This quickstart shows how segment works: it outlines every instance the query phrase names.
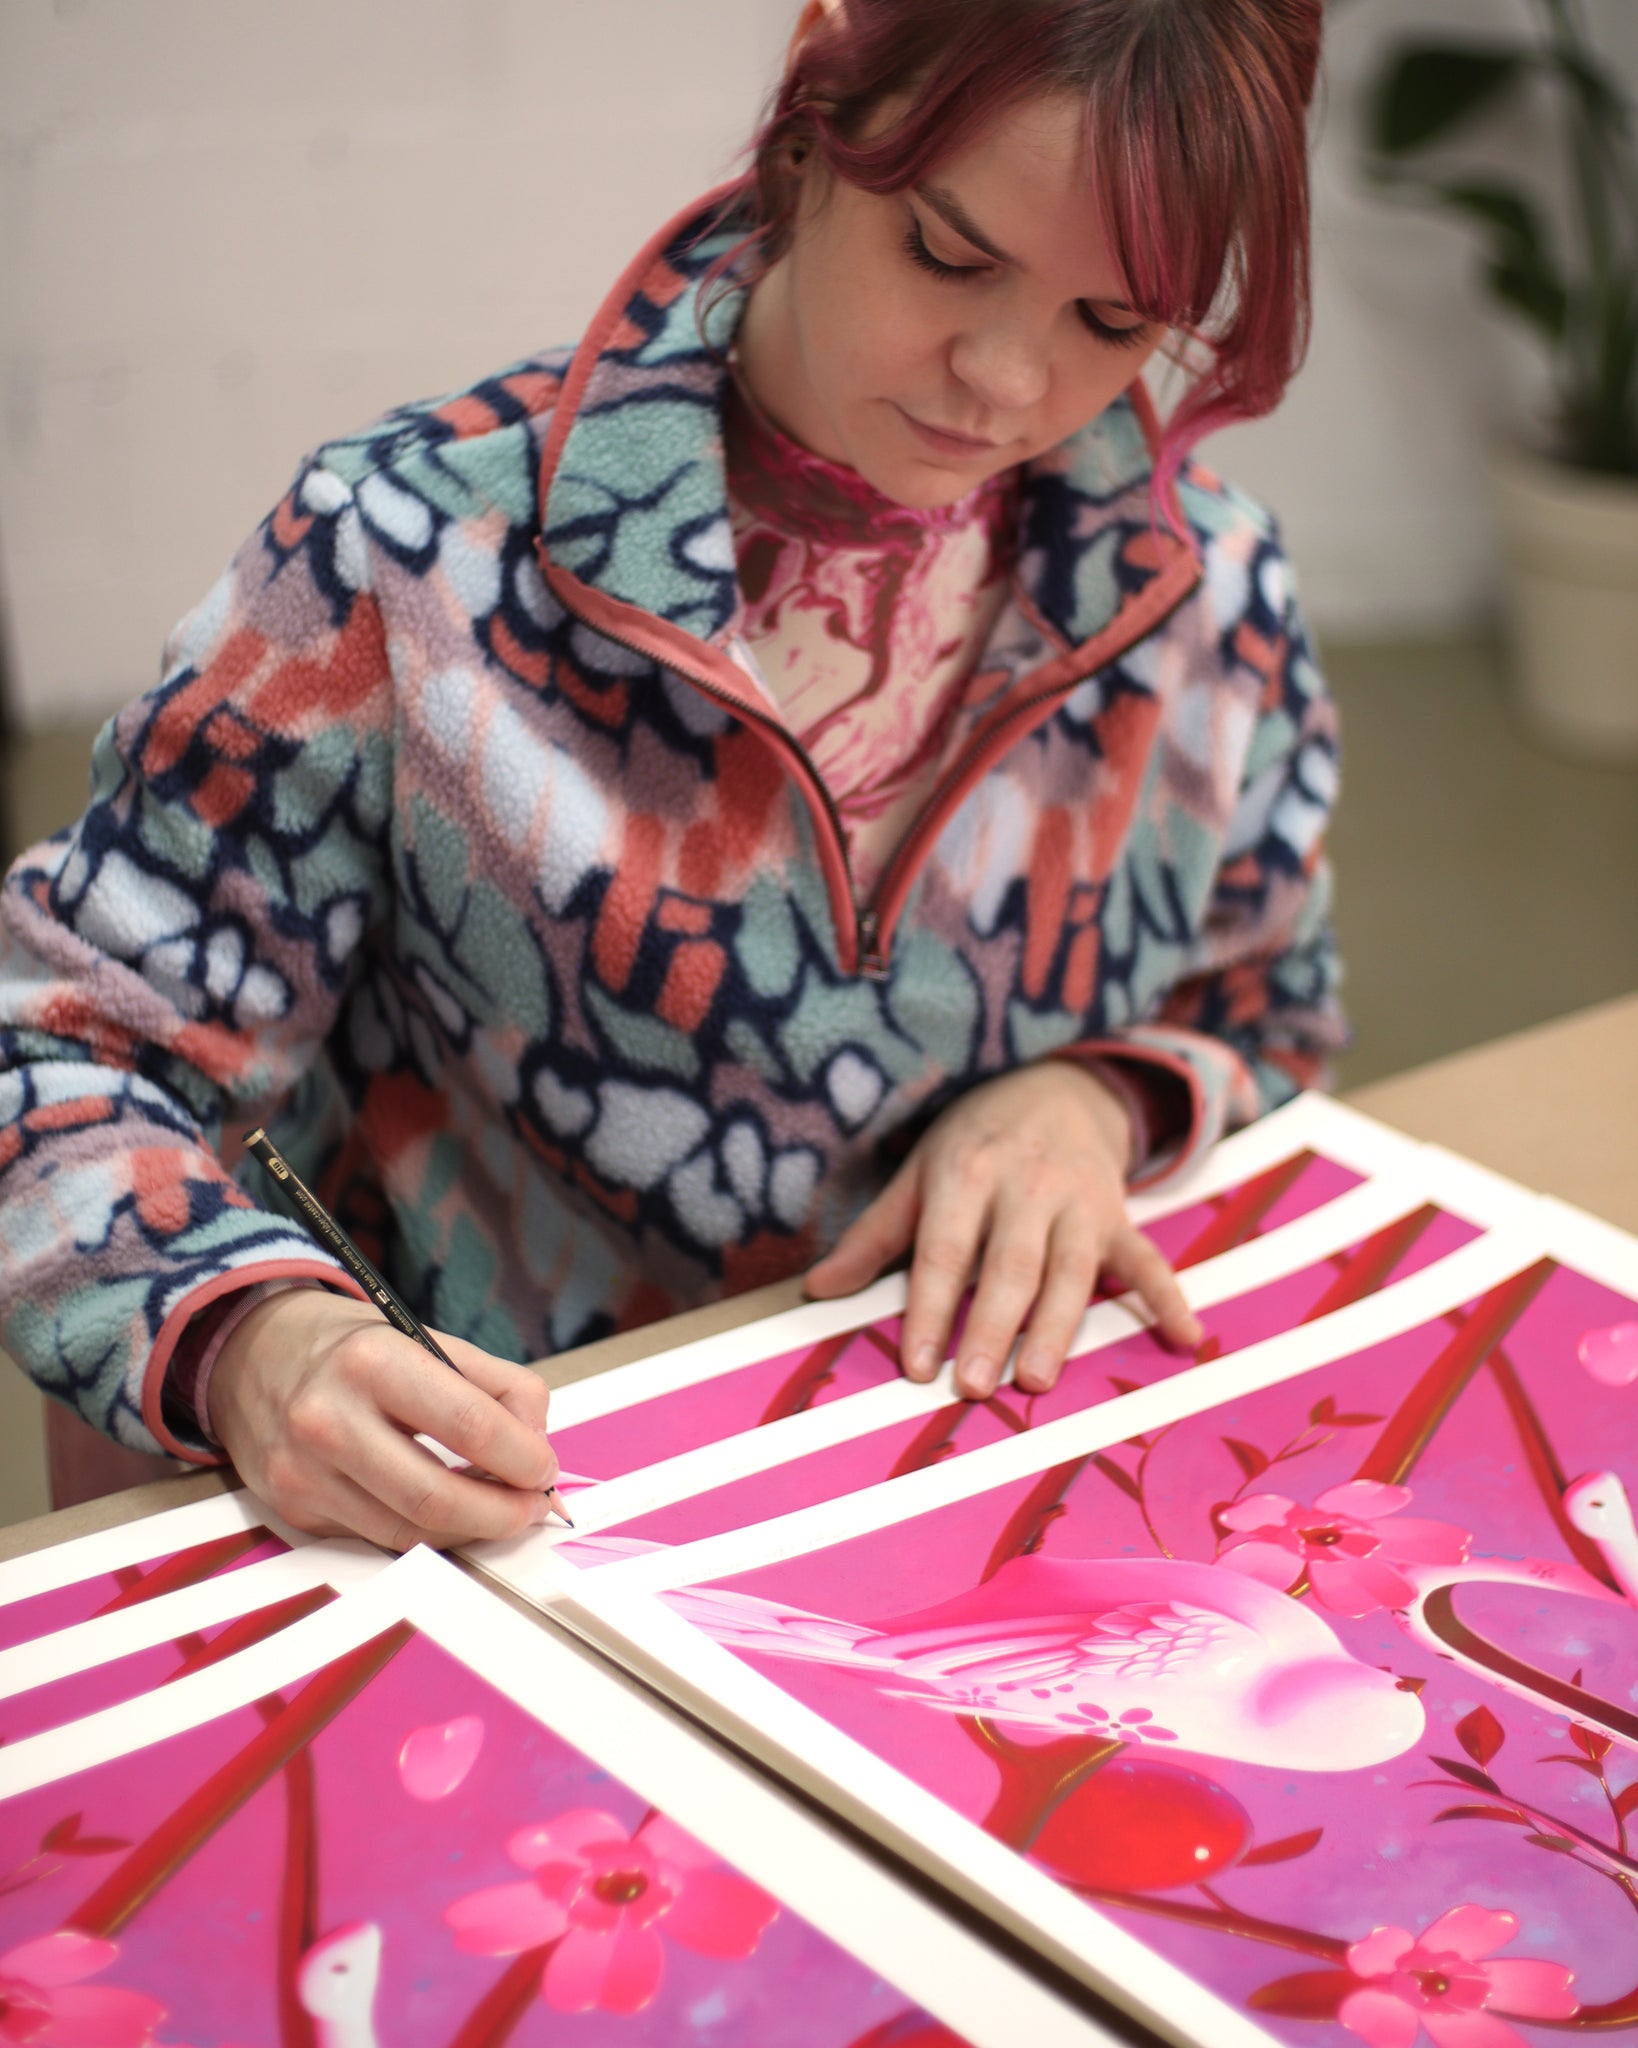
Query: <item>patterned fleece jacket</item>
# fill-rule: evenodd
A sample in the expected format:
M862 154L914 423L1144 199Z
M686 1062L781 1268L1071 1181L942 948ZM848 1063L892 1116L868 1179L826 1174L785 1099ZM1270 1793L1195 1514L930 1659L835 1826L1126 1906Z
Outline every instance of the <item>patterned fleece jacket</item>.
M162 681L103 730L83 819L19 859L6 883L0 981L0 1340L41 1385L126 1445L210 1457L161 1413L165 1368L187 1323L224 1295L275 1277L342 1278L234 1150L258 1120L428 1322L521 1360L801 1268L830 1243L929 1119L985 1076L1073 1049L1169 1073L1191 1116L1181 1159L1315 1079L1341 1041L1321 839L1336 780L1334 724L1269 518L1198 468L1181 485L1187 540L1156 529L1149 504L1154 418L1139 387L1026 473L1015 584L946 748L938 788L859 909L832 800L749 672L723 468L724 353L743 298L701 304L704 272L736 237L703 201L640 253L576 350L544 355L321 449L167 647Z

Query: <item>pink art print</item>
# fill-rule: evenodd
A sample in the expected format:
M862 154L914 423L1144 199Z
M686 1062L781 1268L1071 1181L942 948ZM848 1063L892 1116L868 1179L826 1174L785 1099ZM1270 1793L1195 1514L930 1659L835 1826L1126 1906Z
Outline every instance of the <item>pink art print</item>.
M900 1318L895 1314L673 1390L634 1406L554 1429L553 1441L562 1461L566 1493L582 1485L614 1478L666 1458L893 1381L899 1373ZM1148 1221L1143 1228L1179 1270L1186 1270L1313 1212L1361 1183L1361 1174L1311 1150L1300 1149L1249 1179ZM1433 1257L1452 1246L1440 1241Z
M1144 1328L1070 1360L1054 1390L1032 1398L1007 1385L983 1404L953 1400L926 1415L883 1428L609 1526L614 1533L583 1543L564 1541L558 1549L567 1560L593 1567L619 1554L622 1540L678 1545L772 1517L956 1457L1060 1418L1332 1313L1428 1267L1480 1235L1476 1226L1426 1203L1316 1264L1198 1310L1207 1335L1196 1353L1179 1355ZM780 1362L788 1374L770 1407L793 1413L825 1362L822 1345ZM1232 1248L1247 1207L1241 1202L1224 1244L1213 1244L1211 1256Z
M738 1576L663 1594L670 1607L817 1714L1020 1854L1280 2040L1387 2048L1513 2048L1579 2034L1638 2042L1638 1546L1627 1488L1638 1490L1638 1375L1625 1370L1638 1303L1564 1265L1540 1258L1458 1309L1349 1355L1031 1476Z
M0 2041L70 2048L501 2048L502 2043L720 2044L720 2048L962 2048L963 2041L415 1628L403 1621L300 1680L191 1730L14 1797L0 1811Z
M213 1534L170 1553L105 1570L94 1571L90 1576L0 1605L0 1652L105 1614L114 1613L284 1553L289 1545L265 1526L256 1525Z

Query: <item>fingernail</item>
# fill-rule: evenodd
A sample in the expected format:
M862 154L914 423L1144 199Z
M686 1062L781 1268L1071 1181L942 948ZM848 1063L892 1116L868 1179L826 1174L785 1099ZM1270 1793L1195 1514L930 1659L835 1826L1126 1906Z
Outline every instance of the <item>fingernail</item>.
M986 1399L994 1392L999 1376L997 1367L984 1356L973 1356L967 1360L959 1376L961 1388L971 1399Z
M937 1348L931 1341L923 1341L917 1345L908 1367L909 1375L917 1381L929 1381L936 1375L939 1364Z
M1053 1362L1049 1352L1032 1350L1022 1355L1017 1362L1014 1375L1015 1382L1029 1391L1035 1387L1037 1382L1044 1384L1051 1371Z

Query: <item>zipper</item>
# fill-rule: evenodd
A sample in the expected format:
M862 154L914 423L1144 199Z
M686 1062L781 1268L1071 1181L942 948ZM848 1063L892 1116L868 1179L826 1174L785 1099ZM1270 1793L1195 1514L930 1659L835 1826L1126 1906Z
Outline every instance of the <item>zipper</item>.
M702 674L680 662L659 657L653 650L617 633L604 624L582 619L587 629L660 668L670 670L741 720L761 731L787 763L810 805L827 824L846 885L849 903L855 905L851 927L856 960L840 964L871 979L886 979L889 964L876 951L877 917L873 909L857 910L854 882L840 810L805 749L784 726L761 715Z
M1076 674L1012 706L1000 723L961 755L953 771L943 777L882 871L869 906L859 908L840 810L808 754L785 726L759 713L684 662L669 659L576 611L575 616L591 631L660 668L670 670L742 721L759 730L789 766L813 813L828 827L834 851L845 881L850 920L838 923L838 939L850 935L854 960L838 959L843 969L880 983L890 977L892 927L883 928L882 908L890 901L901 874L911 874L945 822L942 812L945 793L957 787L999 736L1073 692L1091 671ZM1194 590L1196 578L1144 629L1153 632ZM559 587L556 593L571 611L576 610ZM1004 752L1015 742L1008 740L999 751Z

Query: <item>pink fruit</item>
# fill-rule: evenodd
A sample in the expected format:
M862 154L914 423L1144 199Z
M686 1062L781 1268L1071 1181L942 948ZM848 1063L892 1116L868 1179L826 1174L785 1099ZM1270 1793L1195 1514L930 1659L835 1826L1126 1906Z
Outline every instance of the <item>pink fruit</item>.
M484 1723L478 1716L461 1716L447 1722L414 1730L405 1740L398 1756L399 1773L405 1790L415 1799L430 1802L449 1796L462 1784L476 1761L484 1740Z
M1178 1763L1123 1756L1110 1762L1080 1784L1050 1815L1031 1847L1032 1855L1068 1882L1101 1891L1145 1892L1166 1890L1208 1879L1235 1863L1252 1843L1252 1820L1237 1800L1221 1786Z

